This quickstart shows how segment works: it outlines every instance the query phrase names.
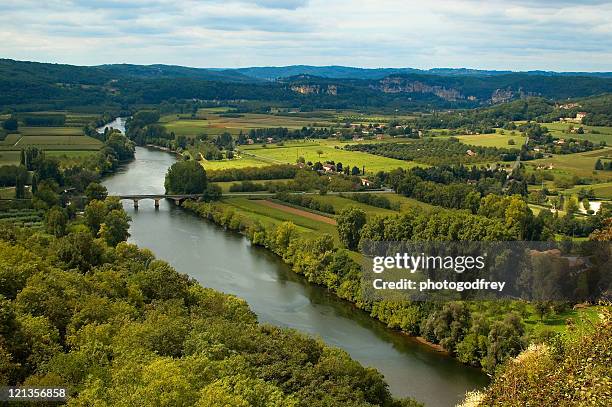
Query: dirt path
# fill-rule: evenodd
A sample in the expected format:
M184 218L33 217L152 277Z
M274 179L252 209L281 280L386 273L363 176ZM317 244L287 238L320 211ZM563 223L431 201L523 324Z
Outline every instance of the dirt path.
M336 225L336 220L332 218L292 207L273 202L266 200L257 200L257 202L262 205L277 209L313 220L322 222L333 225Z

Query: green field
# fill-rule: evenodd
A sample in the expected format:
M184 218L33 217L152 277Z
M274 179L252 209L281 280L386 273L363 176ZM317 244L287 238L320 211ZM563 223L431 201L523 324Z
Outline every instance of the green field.
M598 320L601 306L591 306L574 310L572 309L553 315L546 316L540 320L532 304L528 304L529 317L524 320L527 329L535 334L546 330L550 330L556 332L566 332L572 335L577 335L581 333L586 329L592 329L592 323ZM573 322L574 330L568 330L567 321L571 319Z
M222 202L252 220L256 220L265 225L274 226L286 221L292 222L299 227L301 231L308 234L327 233L331 234L337 242L339 241L337 232L335 226L301 216L263 205L256 201L245 198L237 197L239 198L224 198Z
M608 146L612 146L612 127L588 126L575 123L553 122L555 123L543 123L542 125L547 127L554 136L560 138L571 138L587 140L597 143L604 141ZM586 133L582 134L568 133L567 131L570 126L573 126L574 128L583 127Z
M65 136L72 135L79 136L83 134L82 128L76 127L25 127L21 126L23 127L19 127L19 133L25 136Z
M246 156L237 155L234 159L228 160L201 160L200 162L206 170L217 170L234 168L255 167L260 167L267 166L274 163Z
M255 158L262 160L267 160L271 163L295 163L298 157L303 157L307 162L328 161L340 162L345 166L356 166L360 168L365 167L366 175L375 173L379 171L388 171L399 167L406 168L411 168L418 165L416 163L373 155L361 152L343 150L342 147L346 143L341 143L336 140L323 140L315 142L299 143L300 142L286 143L283 145L268 145L264 147L260 145L241 147L241 151ZM317 153L321 151L321 156Z
M14 149L19 149L31 146L38 147L45 150L99 150L102 146L102 142L96 139L87 136L47 135L34 135L32 136L23 136L10 146L7 148Z
M91 137L83 135L83 131L81 127L76 126L91 120L96 116L90 115L68 114L66 119L74 126L50 127L34 127L20 126L17 133L9 134L4 140L0 142L0 150L13 150L17 151L29 147L37 147L47 151L51 150L68 151L79 151L77 150L92 151L98 150L102 147L102 142Z
M582 185L576 186L570 189L565 190L564 192L570 194L576 194L582 189L593 190L597 198L612 199L612 182L607 182L605 183L596 184L588 185Z
M0 166L5 165L15 165L19 164L20 160L20 151L12 151L0 150Z
M319 127L325 127L334 126L334 122L325 117L306 117L285 115L263 114L248 113L242 114L238 117L223 117L222 112L209 109L200 109L194 119L190 115L180 114L168 115L164 116L160 119L160 123L169 131L171 131L178 135L193 136L204 134L213 135L217 135L226 132L236 135L242 130L245 134L251 129L263 128L284 127L290 129L300 129L305 126L317 125Z
M526 137L518 133L512 136L508 130L503 134L499 133L491 134L469 135L464 135L456 137L462 142L469 145L488 147L509 148L514 148L518 149L526 142ZM509 145L508 142L511 139L515 141L515 145Z
M525 162L526 167L534 169L537 165L547 165L552 164L553 170L542 170L551 172L557 176L571 177L574 175L581 177L590 178L599 182L612 182L612 171L594 171L596 160L601 157L609 157L612 152L612 148L607 148L598 150L581 153L560 155L555 155L551 158L547 158Z

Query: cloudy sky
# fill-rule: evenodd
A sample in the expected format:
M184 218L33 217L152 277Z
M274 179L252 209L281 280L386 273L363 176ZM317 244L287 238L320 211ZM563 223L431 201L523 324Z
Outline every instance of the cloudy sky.
M89 65L108 63L171 64L201 67L230 67L301 64L376 67L463 67L489 69L580 71L612 71L612 1L524 0L247 0L92 0L0 0L0 58Z

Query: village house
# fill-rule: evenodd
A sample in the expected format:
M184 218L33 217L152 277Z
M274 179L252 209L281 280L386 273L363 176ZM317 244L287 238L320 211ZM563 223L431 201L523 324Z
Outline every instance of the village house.
M369 187L373 186L373 183L369 180L365 178L361 178L361 182L362 186Z
M587 113L585 112L577 112L575 120L578 122L582 122L585 117L586 117Z
M335 166L331 164L324 164L322 167L325 172L334 172L335 170Z

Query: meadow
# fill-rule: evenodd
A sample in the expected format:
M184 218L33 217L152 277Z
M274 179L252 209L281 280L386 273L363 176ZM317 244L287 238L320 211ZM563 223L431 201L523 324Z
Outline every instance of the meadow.
M306 162L329 161L340 162L345 166L350 165L351 167L356 166L361 169L365 167L366 175L375 173L379 171L389 171L399 167L404 168L411 168L417 166L417 163L368 154L363 152L342 150L342 146L346 144L335 140L319 140L315 141L285 143L282 145L262 145L242 146L240 151L254 158L275 163L295 163L299 157L304 157Z
M50 156L58 157L63 161L70 162L79 157L90 155L101 148L103 143L97 139L84 135L82 127L95 119L98 115L83 113L73 113L61 111L37 112L41 114L56 114L60 113L66 115L66 123L62 126L19 126L17 133L8 134L0 143L0 165L13 164L18 164L21 150L30 147L36 147L45 151Z
M592 141L596 143L605 142L608 146L612 146L612 127L588 126L576 123L554 122L552 123L542 123L542 125L548 128L554 137L563 138L572 138ZM574 128L583 127L585 131L585 134L581 134L569 133L568 130L572 125Z
M570 194L576 194L582 189L593 190L597 198L612 199L612 182L607 182L603 183L588 185L579 185L569 189L568 189L563 192Z
M0 166L5 165L15 165L19 164L20 160L20 151L13 151L1 150L0 148Z
M339 243L338 233L335 226L328 223L318 221L286 211L265 205L260 200L252 200L240 197L223 198L222 203L253 220L267 226L275 226L283 222L289 221L294 223L299 229L303 233L315 235L321 233L328 233L332 235L337 243Z
M546 158L524 162L527 167L533 169L538 165L547 165L552 164L553 170L544 170L552 172L556 176L571 178L575 175L579 177L589 178L599 182L608 182L612 181L612 172L608 171L595 171L594 168L598 159L602 157L609 157L612 152L612 148L605 148L603 149L580 153L561 155L554 155L550 158Z
M499 129L497 132L493 134L465 135L457 136L460 141L466 144L471 145L487 147L510 148L514 148L518 149L526 142L526 137L518 133L512 135L509 131L505 131L502 135ZM514 140L515 144L513 145L508 144L509 140Z
M195 136L203 134L216 135L226 132L236 136L241 132L246 133L252 129L263 128L284 127L290 129L300 129L305 126L326 127L338 125L327 116L319 117L315 115L306 117L298 115L282 114L284 115L268 114L246 113L228 116L220 107L216 109L199 109L194 118L189 114L172 114L163 116L159 121L166 129L178 135Z

